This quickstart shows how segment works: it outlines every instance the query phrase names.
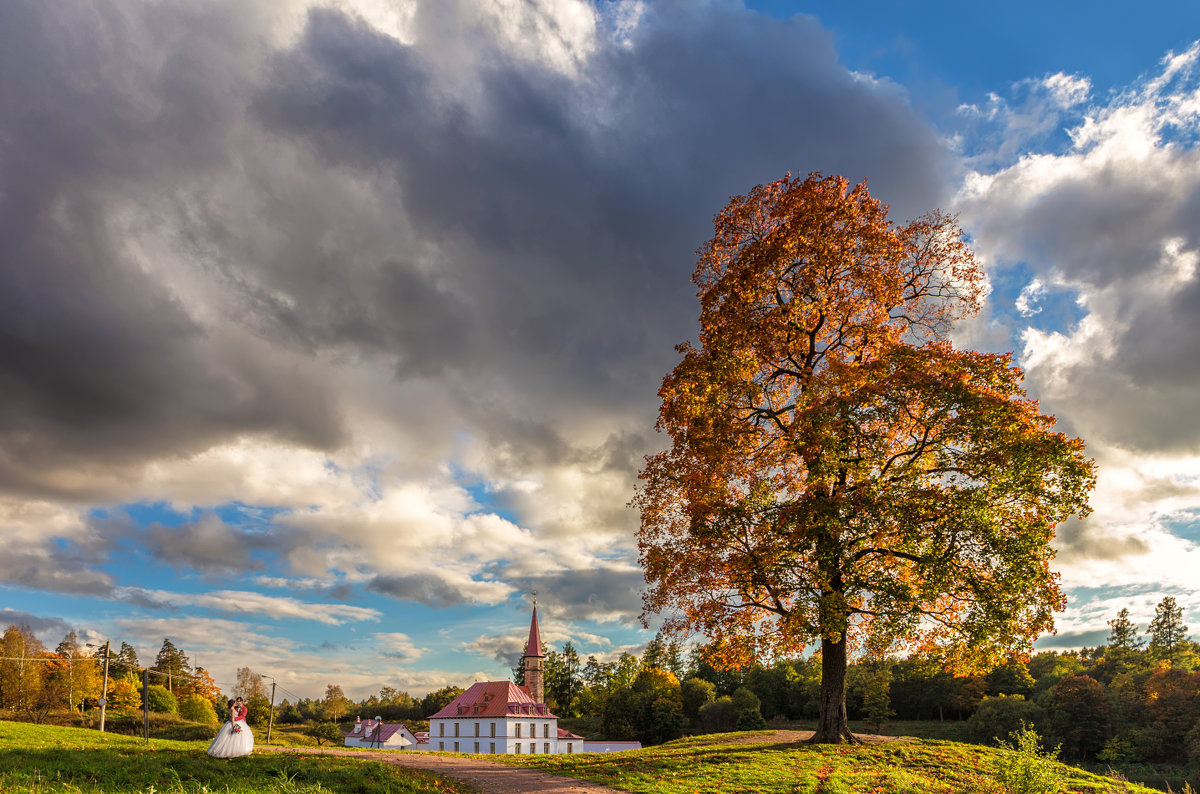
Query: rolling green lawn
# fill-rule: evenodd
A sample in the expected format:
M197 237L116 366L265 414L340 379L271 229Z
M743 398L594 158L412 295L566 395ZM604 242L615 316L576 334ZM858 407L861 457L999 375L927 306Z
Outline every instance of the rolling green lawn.
M739 734L692 737L641 751L607 754L501 757L505 763L526 766L650 794L737 794L743 792L776 792L790 794L845 794L865 792L872 794L999 794L1003 791L994 781L995 766L1013 757L1007 750L937 740L915 739L879 745L851 746L813 746L765 742L752 744L728 743ZM1063 792L1123 792L1151 794L1154 790L1058 764L1054 767Z
M698 736L635 752L546 756L486 756L487 760L534 768L648 794L739 794L743 792L777 792L781 794L1002 794L995 780L996 768L1014 758L1010 751L935 739L911 739L879 745L821 746L777 742L759 733ZM365 758L293 755L259 750L249 757L229 760L212 759L204 753L207 741L149 740L82 729L0 721L0 791L21 794L48 792L137 792L141 794L197 794L275 792L280 794L468 792L468 787L412 770L392 767ZM1054 767L1062 792L1154 794L1155 790L1056 763ZM744 742L750 736L766 741Z
M331 792L361 792L365 794L424 794L472 791L467 787L422 773L362 759L255 752L252 756L226 760L213 759L204 753L208 741L149 740L82 729L0 721L0 790L6 794L29 794L45 792L136 792L143 794L196 794L277 792L281 794L327 794Z

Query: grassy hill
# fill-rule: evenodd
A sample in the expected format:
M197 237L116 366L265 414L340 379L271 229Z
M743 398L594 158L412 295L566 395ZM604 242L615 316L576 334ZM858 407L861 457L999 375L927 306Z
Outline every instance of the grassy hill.
M740 792L775 792L790 794L912 794L1001 794L1008 791L995 782L999 766L1013 763L1016 756L1012 751L941 740L912 739L856 746L811 746L793 741L773 741L769 732L691 737L633 753L505 757L506 762L652 794L736 794ZM1052 761L1050 767L1061 792L1152 794L1158 790L1096 774Z
M996 783L996 770L1015 761L1011 751L933 739L911 739L859 746L809 746L795 742L794 732L698 736L633 753L544 756L497 756L492 759L651 794L774 792L781 794L910 794L1002 794L1005 790ZM49 792L156 792L160 794L203 794L257 792L308 794L336 792L390 793L467 792L468 788L412 770L394 768L365 758L299 756L257 751L253 756L225 761L209 758L204 752L207 741L150 740L83 729L0 721L0 791L21 794ZM1051 769L1061 792L1155 794L1155 790L1053 762Z
M302 756L263 752L242 758L219 760L205 755L206 741L143 740L135 737L76 728L0 721L0 790L6 794L41 794L45 792L155 792L159 794L246 794L262 792L284 794L326 794L333 792L423 794L467 792L471 789L413 770L400 769L364 759Z

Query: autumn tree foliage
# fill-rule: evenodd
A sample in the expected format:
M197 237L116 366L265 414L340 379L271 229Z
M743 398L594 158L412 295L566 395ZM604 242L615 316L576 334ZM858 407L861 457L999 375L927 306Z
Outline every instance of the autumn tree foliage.
M821 643L822 686L816 742L854 741L846 719L845 682L848 654L858 646L874 652L904 644L966 670L997 662L1004 650L1027 649L1065 601L1049 564L1055 525L1086 511L1094 474L1081 442L1053 431L1054 421L1025 396L1009 356L958 350L947 338L954 322L978 311L985 281L953 217L936 211L905 225L894 224L864 185L814 174L805 179L788 177L736 197L715 217L715 235L701 251L694 277L701 304L699 343L679 346L683 359L663 381L658 428L673 439L671 448L648 459L634 503L641 510L640 551L648 585L645 612L664 614L667 631L704 633L714 660L728 667L799 652L812 641Z

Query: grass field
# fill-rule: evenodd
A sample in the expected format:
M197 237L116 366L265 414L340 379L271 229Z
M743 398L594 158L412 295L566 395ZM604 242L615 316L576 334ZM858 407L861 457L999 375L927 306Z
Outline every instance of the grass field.
M693 737L632 753L504 757L504 762L576 777L649 794L731 794L755 792L789 794L912 794L1000 794L1003 790L994 782L997 766L1014 758L1010 751L924 738L866 746L816 746L770 743L734 743L737 733L708 737ZM1150 794L1156 790L1097 775L1057 763L1053 767L1062 792Z
M257 752L249 757L226 760L212 759L204 753L207 741L150 740L83 729L0 721L0 790L6 794L29 794L47 792L137 792L141 794L247 794L254 792L289 794L327 794L331 792L360 792L364 794L424 794L471 791L465 787L412 770L400 769L368 760Z
M916 739L865 746L812 746L768 740L746 743L753 733L693 737L631 753L542 756L492 756L488 758L649 794L859 794L1002 794L995 780L997 768L1015 758L1009 751L935 739ZM207 741L149 740L82 729L0 721L0 792L19 794L50 792L136 792L140 794L200 794L264 792L283 794L468 792L469 788L412 770L400 769L366 759L285 754L259 750L250 757L221 761L204 754ZM1154 790L1056 763L1053 768L1062 792L1153 794Z

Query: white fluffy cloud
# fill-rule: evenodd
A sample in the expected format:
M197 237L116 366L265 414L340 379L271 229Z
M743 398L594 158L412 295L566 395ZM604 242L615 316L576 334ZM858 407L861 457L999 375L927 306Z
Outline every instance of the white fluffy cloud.
M1148 609L1164 592L1180 593L1194 610L1200 588L1194 574L1200 565L1200 414L1194 408L1200 388L1200 276L1195 265L1200 257L1200 185L1198 47L1165 57L1161 70L1105 103L1075 107L1088 98L1086 83L1056 75L1043 84L1078 113L1062 150L1020 154L999 167L968 173L957 201L982 259L996 272L1021 265L1035 274L1016 299L1017 321L1036 316L1048 283L1073 294L1083 317L1071 327L1016 327L1023 345L1019 353L1028 389L1067 431L1084 439L1100 466L1092 517L1060 528L1058 563L1065 583L1076 595L1060 626L1067 632L1100 632L1125 597L1144 620ZM1019 124L1059 123L1063 116L1048 110ZM979 163L1003 156L993 151L976 158ZM1122 588L1117 599L1096 592Z

